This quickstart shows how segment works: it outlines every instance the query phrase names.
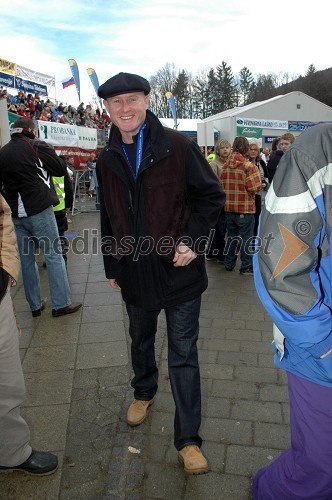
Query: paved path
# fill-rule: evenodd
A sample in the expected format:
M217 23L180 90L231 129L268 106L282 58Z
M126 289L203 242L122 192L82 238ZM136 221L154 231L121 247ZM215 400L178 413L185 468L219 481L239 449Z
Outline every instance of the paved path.
M167 341L164 315L160 316L156 347L160 371L159 391L146 421L138 428L128 428L125 422L126 408L131 400L129 348L126 317L119 293L112 291L105 280L101 256L97 254L96 231L99 224L97 213L86 213L75 216L70 227L71 236L79 235L80 239L74 239L78 255L70 255L68 268L73 300L85 303L81 313L53 319L49 302L40 319L31 317L21 284L13 293L18 318L22 328L21 353L27 391L22 413L29 423L34 448L56 452L60 459L60 467L55 475L43 478L28 477L17 473L0 475L0 500L106 500L117 499L136 500L155 499L178 500L249 499L251 476L256 470L276 457L288 444L288 410L286 380L283 373L274 368L270 345L271 323L256 295L252 277L226 272L220 264L208 261L209 288L203 296L199 348L202 384L203 414L201 433L204 440L203 449L209 460L211 470L207 475L186 477L178 463L172 441L174 408L167 371ZM41 281L45 296L49 296L45 270L40 266Z

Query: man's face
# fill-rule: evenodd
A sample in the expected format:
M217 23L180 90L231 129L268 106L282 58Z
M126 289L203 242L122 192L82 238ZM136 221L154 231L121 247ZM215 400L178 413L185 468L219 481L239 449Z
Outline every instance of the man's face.
M280 148L284 153L288 150L292 143L288 140L283 139L281 140L280 141L279 146Z
M131 93L123 94L105 99L104 104L110 116L111 120L120 130L123 140L132 143L132 137L138 133L140 126L144 123L150 97L149 95L145 96L143 92L133 92Z

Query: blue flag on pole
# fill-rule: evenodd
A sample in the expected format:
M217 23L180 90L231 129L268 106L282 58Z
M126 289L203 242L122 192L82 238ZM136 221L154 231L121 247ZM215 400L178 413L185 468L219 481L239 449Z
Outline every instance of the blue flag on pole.
M169 106L173 117L174 123L173 129L177 129L178 124L177 121L177 116L175 102L172 92L166 92L165 94L168 101Z
M69 59L68 61L76 87L76 89L78 94L79 102L80 100L80 80L78 67L77 62L73 59Z

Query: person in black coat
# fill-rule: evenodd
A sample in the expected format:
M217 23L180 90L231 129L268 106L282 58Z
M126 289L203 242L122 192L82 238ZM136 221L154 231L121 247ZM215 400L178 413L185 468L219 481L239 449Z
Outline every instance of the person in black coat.
M140 425L145 419L158 388L158 372L154 347L160 309L165 309L168 338L168 365L173 397L175 402L174 441L179 459L188 475L208 472L208 463L200 449L202 442L199 432L201 420L201 393L197 345L201 296L207 285L205 262L205 244L199 245L217 222L225 197L218 180L196 144L187 136L175 130L164 128L156 116L148 110L150 89L150 83L138 75L119 73L100 86L98 92L111 118L112 124L108 144L99 157L97 171L101 205L101 225L105 271L111 287L121 291L129 317L129 333L131 337L131 354L134 376L131 383L134 390L134 400L127 410L127 423L131 426Z
M35 259L36 244L42 249L47 265L47 271L54 317L60 316L78 311L82 307L81 303L75 304L71 303L69 282L64 261L58 249L59 234L53 210L53 206L59 203L51 177L56 176L64 176L66 172L66 165L46 143L37 139L34 132L35 126L33 120L22 117L15 121L11 139L0 151L0 186L4 197L12 210L13 220L20 255L22 275L25 292L33 317L40 316L45 307L45 300L41 299L40 281Z

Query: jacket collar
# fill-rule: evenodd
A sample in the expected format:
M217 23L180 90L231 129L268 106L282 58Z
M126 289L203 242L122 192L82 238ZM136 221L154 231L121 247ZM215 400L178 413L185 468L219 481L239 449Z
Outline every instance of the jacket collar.
M157 117L149 110L147 110L145 124L146 122L146 127L144 131L144 150L149 146L152 150L155 157L158 158L170 150L170 145L165 136L164 128ZM121 135L119 128L112 124L110 132L108 147L109 150L119 152L122 156ZM137 136L133 136L135 141Z

